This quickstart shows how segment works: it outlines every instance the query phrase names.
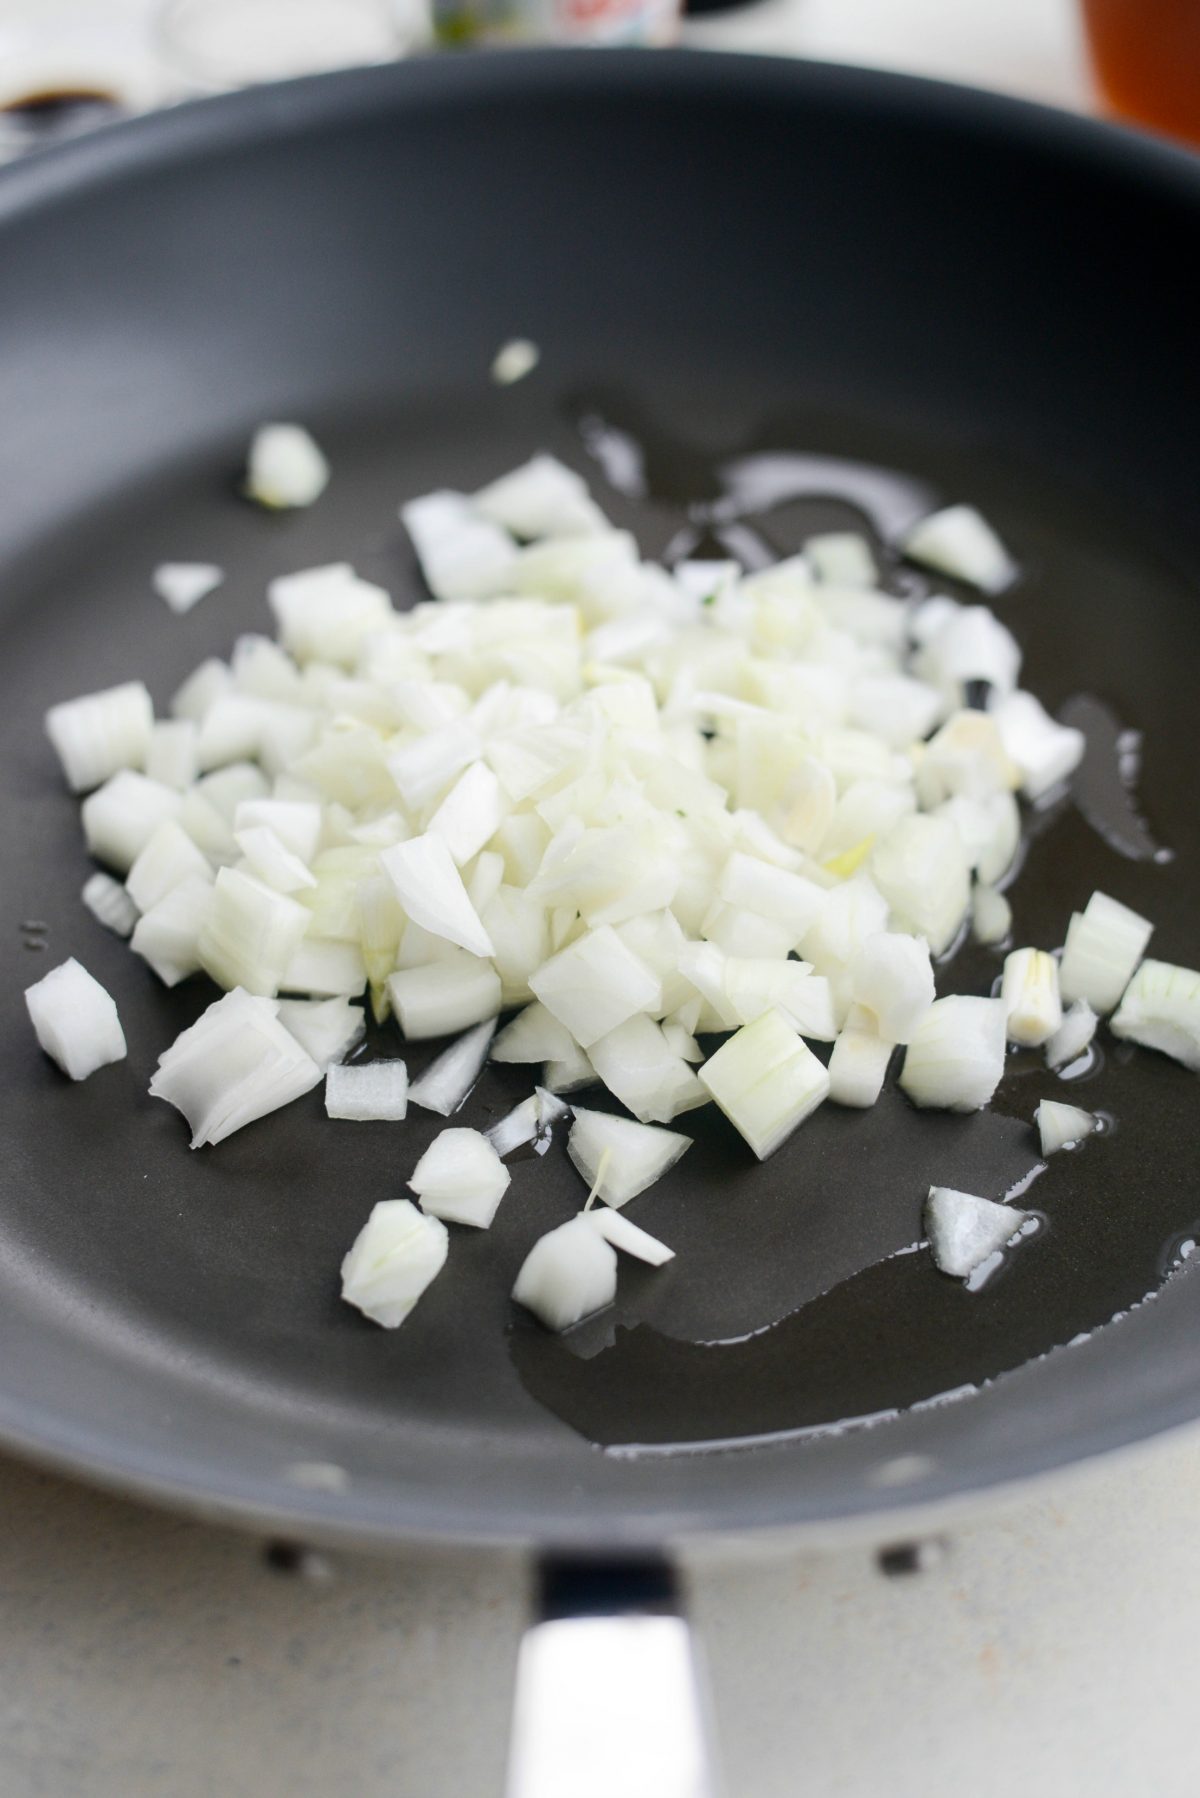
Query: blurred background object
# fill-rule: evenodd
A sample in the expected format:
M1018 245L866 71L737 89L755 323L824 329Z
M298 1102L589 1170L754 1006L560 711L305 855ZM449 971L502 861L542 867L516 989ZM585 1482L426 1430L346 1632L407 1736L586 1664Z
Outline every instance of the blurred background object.
M398 9L388 0L165 0L156 14L154 34L169 75L190 91L215 91L315 73L350 65L366 65L391 60L405 48Z
M1200 4L1195 0L1081 0L1092 61L1104 101L1115 114L1200 145Z

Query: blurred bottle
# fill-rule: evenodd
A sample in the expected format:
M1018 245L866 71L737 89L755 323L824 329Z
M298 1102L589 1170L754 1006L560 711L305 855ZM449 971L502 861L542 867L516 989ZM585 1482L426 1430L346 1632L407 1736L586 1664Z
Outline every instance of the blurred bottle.
M1133 122L1150 126L1200 146L1200 0L1081 0L1092 62L1104 99L1114 112Z
M434 40L443 47L514 44L603 45L665 45L678 37L681 7L680 0L431 0Z

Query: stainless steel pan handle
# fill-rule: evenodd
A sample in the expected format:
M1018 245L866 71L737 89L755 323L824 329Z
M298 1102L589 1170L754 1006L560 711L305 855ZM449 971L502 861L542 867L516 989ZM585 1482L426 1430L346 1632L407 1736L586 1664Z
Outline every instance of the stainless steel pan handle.
M544 1562L540 1568L538 1615L527 1632L520 1650L506 1798L718 1798L709 1713L693 1638L681 1610L675 1573L664 1560Z

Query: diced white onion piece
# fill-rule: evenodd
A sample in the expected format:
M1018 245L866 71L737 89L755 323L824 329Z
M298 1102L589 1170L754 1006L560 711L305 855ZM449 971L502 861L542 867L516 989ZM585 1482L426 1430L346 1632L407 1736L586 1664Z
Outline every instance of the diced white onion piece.
M317 887L317 880L300 858L288 850L269 826L260 825L235 832L235 839L251 873L275 890L285 894Z
M1109 1025L1114 1035L1163 1052L1193 1071L1200 1071L1200 974L1191 969L1146 959L1135 973Z
M448 1250L448 1231L438 1219L423 1215L411 1201L403 1199L377 1202L341 1266L342 1298L386 1329L399 1327L444 1265Z
M575 1091L595 1083L597 1078L587 1053L577 1045L572 1046L568 1054L546 1060L543 1071L543 1084L554 1095Z
M538 1107L539 1131L548 1132L556 1121L571 1115L571 1108L567 1103L543 1086L536 1086L535 1091Z
M127 891L141 914L147 912L187 878L212 881L213 871L208 860L175 819L167 819L158 826L133 863L126 880Z
M675 1251L635 1224L622 1213L606 1205L598 1205L582 1214L588 1223L615 1249L655 1267L661 1266L675 1257Z
M165 1099L182 1112L192 1130L192 1148L214 1144L253 1121L293 1101L319 1083L322 1071L278 1020L275 1002L237 988L210 1006L193 1026L183 1032L160 1058L149 1088L151 1096Z
M224 571L219 565L194 562L182 563L164 563L157 566L152 574L152 583L156 593L176 615L184 615L219 586L224 579Z
M1012 558L992 528L977 510L970 505L956 504L931 514L909 529L900 542L903 553L911 560L969 584L988 594L997 594L1012 583L1016 570Z
M1146 951L1153 929L1152 923L1102 892L1093 892L1083 913L1072 916L1059 969L1061 994L1068 1002L1084 998L1100 1016L1114 1010Z
M549 454L538 454L522 466L484 487L475 496L475 505L484 517L523 540L575 535L609 528L604 514L590 496L583 478Z
M344 1060L365 1037L364 1009L341 996L322 1000L282 1000L278 1002L278 1018L319 1067L325 1069Z
M533 1142L539 1133L540 1126L540 1112L538 1096L536 1091L483 1133L499 1157L503 1157L527 1143Z
M322 813L320 804L314 801L284 800L276 798L251 798L238 801L233 816L234 833L263 828L269 829L291 854L307 865L315 858L321 837Z
M889 904L893 921L900 929L925 938L933 955L941 954L950 946L967 912L970 896L970 874L966 856L957 831L943 818L917 814L901 819L874 853L870 870L876 885Z
M71 1080L83 1080L102 1067L125 1058L127 1049L115 1002L108 993L78 961L71 957L25 990L25 1003L40 1046Z
M513 1299L536 1316L550 1331L561 1332L614 1302L617 1284L617 1259L615 1251L583 1214L539 1237L523 1263L513 1289Z
M636 1014L591 1045L588 1053L596 1074L608 1088L642 1123L667 1123L681 1113L709 1102L707 1093L687 1063L669 1049L660 1026L643 1014Z
M279 991L319 997L353 997L362 992L367 980L362 954L355 943L310 937L303 940L288 961L279 982Z
M149 778L180 792L186 790L195 779L198 771L198 728L192 721L184 719L155 722L152 728L145 758L145 772Z
M464 1034L435 1060L409 1089L410 1102L448 1117L457 1111L475 1085L487 1056L489 1045L495 1030L495 1021L491 1020Z
M819 582L845 586L870 588L876 585L878 571L869 544L861 535L855 532L828 532L809 537L804 543L804 556Z
M619 1209L658 1180L693 1145L690 1137L595 1110L574 1107L574 1119L567 1143L569 1157L587 1184L606 1205Z
M441 1131L420 1158L408 1184L419 1195L424 1211L442 1220L487 1229L512 1178L492 1144L474 1128L451 1128Z
M1062 1008L1059 988L1058 965L1049 953L1031 948L1011 951L1005 960L1000 997L1008 1015L1008 1041L1026 1047L1037 1047L1048 1041L1062 1023Z
M732 906L718 900L709 910L701 922L701 928L706 939L728 956L747 959L762 959L781 963L795 945L795 938L788 926L745 908Z
M179 883L138 920L131 937L131 949L146 961L164 985L172 988L201 969L198 946L212 900L213 884L210 877L193 876Z
M547 961L528 980L531 991L570 1033L579 1046L586 1049L637 1012L656 1010L661 998L661 982L622 941L610 925L591 930Z
M831 1101L850 1107L867 1108L875 1104L880 1094L895 1045L872 1031L847 1027L837 1038L828 1067Z
M490 962L454 948L447 955L425 965L401 970L387 977L387 993L405 1038L419 1040L455 1033L497 1017L501 1007L501 982ZM529 1059L544 1059L541 1055Z
M476 728L467 720L455 720L403 743L390 750L387 761L388 771L409 810L419 812L437 801L480 754L481 744Z
M1023 1211L947 1187L931 1186L926 1203L924 1220L934 1261L942 1272L965 1279L991 1255L1005 1246L1019 1230L1027 1214Z
M808 964L793 960L773 960L729 956L724 963L724 987L730 1005L739 1024L751 1024L774 1006L802 1037L832 1042L838 1033L829 981L823 977L815 975Z
M668 1019L663 1021L662 1028L664 1039L673 1053L687 1062L698 1063L704 1060L704 1052L698 1043L694 1035L681 1024Z
M510 534L483 516L473 502L460 493L440 490L401 506L400 515L415 548L426 583L436 598L446 601L482 599L502 591L510 581L515 563L515 546Z
M569 1031L537 1000L523 1009L496 1037L491 1047L491 1059L498 1062L515 1063L538 1062L567 1059L577 1047Z
M491 958L494 947L469 899L458 870L444 839L427 833L396 845L379 856L380 866L392 882L406 915L427 930L477 956Z
M925 682L900 674L869 674L855 681L849 693L849 723L880 736L892 749L903 750L916 741L925 738L945 711L945 701L938 689Z
M879 1034L891 1044L908 1044L935 997L935 983L928 945L922 938L900 933L881 932L865 939L852 964L852 986L854 1002L872 1012Z
M778 1010L770 1010L754 1022L741 1028L699 1070L700 1080L761 1161L767 1158L823 1102L829 1091L829 1073Z
M124 886L107 874L96 872L85 882L81 895L84 905L100 923L117 935L127 939L131 935L137 923L139 915L137 908Z
M952 715L922 750L916 763L916 788L922 804L928 808L952 798L985 799L998 792L1010 792L1020 784L1021 772L1009 756L993 716L975 710L963 710Z
M1035 1119L1039 1132L1041 1154L1046 1157L1062 1149L1074 1147L1097 1129L1098 1120L1093 1113L1071 1105L1043 1099L1036 1108Z
M1087 743L1081 730L1055 722L1032 693L1017 690L1001 700L991 711L999 729L1006 751L1021 772L1021 788L1029 799L1037 801L1070 776L1082 760Z
M1086 1000L1079 1000L1072 1005L1066 1013L1059 1028L1046 1043L1045 1052L1047 1064L1053 1070L1073 1062L1090 1046L1098 1025L1097 1015Z
M499 385L510 385L524 378L535 369L540 359L540 351L535 343L527 339L512 339L504 344L494 358L491 369L492 379Z
M1005 1069L1007 1014L1002 1000L953 995L935 1001L919 1025L907 1049L899 1084L917 1106L968 1112L980 1109L991 1100Z
M699 995L712 1015L711 1021L705 1020L703 1012L697 1016L697 1029L734 1029L741 1021L726 990L725 977L727 957L718 945L710 943L685 943L679 952L678 961L679 970Z
M180 794L132 770L122 770L114 775L84 801L81 812L86 843L91 853L119 873L126 874L161 823L180 816L183 800Z
M495 774L483 761L474 761L462 772L429 821L428 831L444 840L456 865L461 868L482 850L494 835L507 814L509 807Z
M283 646L301 663L316 661L351 666L370 635L387 627L394 615L391 601L385 590L360 578L349 564L339 563L314 567L274 579L268 584L267 595Z
M57 753L68 785L77 794L97 787L122 770L143 768L153 725L153 703L143 682L131 682L55 705L45 715L45 729Z
M976 941L985 945L1001 943L1010 933L1012 926L1012 908L1006 896L995 888L987 885L976 885L972 898L972 933Z
M293 900L239 870L222 867L217 876L208 913L197 945L201 965L219 985L228 989L243 987L251 993L273 997L283 983L291 961L300 947L309 925L310 914Z
M823 889L803 876L735 851L725 864L717 887L718 896L731 906L744 908L785 926L793 948L801 939L820 915L825 898Z
M201 663L183 683L174 695L169 707L172 717L199 724L217 698L232 688L232 674L227 664L215 657L210 657Z
M290 422L261 425L252 438L247 458L246 491L249 497L271 510L306 507L314 503L327 486L330 473L328 462L310 434L301 426Z
M1011 632L985 606L955 608L915 661L918 673L946 689L951 697L963 700L969 684L983 681L999 696L1010 694L1018 682L1022 658L1020 648Z
M326 1067L325 1108L328 1118L349 1121L401 1121L407 1115L408 1081L406 1064L399 1059L349 1065L333 1062Z
M970 865L981 883L991 886L1007 872L1019 847L1021 823L1018 805L1011 792L995 792L985 796L969 797L965 794L957 794L937 807L937 815L949 821L959 833Z

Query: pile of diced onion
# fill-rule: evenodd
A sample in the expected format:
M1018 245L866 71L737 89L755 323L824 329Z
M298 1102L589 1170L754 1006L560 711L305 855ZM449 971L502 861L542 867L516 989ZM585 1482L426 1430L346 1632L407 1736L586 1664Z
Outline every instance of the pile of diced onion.
M968 1112L989 1104L1012 1044L1044 1048L1049 1069L1077 1064L1103 1015L1114 1032L1200 1067L1200 974L1144 959L1151 925L1099 892L1070 923L1062 958L1031 947L1007 954L999 996L936 996L935 967L971 929L981 942L1005 944L1021 808L1055 796L1085 747L1019 685L1021 649L993 608L937 595L910 602L884 591L872 547L857 533L824 534L765 572L713 560L658 567L606 521L578 474L542 455L474 495L439 491L401 507L432 598L406 611L343 563L281 576L267 590L277 636L249 635L193 672L160 720L139 681L55 706L46 721L98 864L83 900L168 987L203 973L225 992L162 1055L149 1089L184 1113L195 1147L219 1141L323 1082L331 1119L403 1121L410 1105L456 1119L487 1060L529 1065L530 1096L488 1132L450 1123L415 1164L404 1196L377 1204L342 1265L344 1297L386 1327L400 1324L448 1259L449 1225L487 1229L507 1194L515 1149L546 1151L558 1129L583 1180L579 1216L533 1240L513 1297L558 1330L613 1301L619 1250L658 1266L673 1252L619 1213L690 1148L676 1121L713 1102L756 1157L767 1158L823 1103L871 1107L898 1059L898 1084L914 1105ZM72 960L28 992L40 1043L76 1079L126 1053L114 1000ZM925 519L889 551L995 597L1014 576L1009 555L978 512L957 505ZM936 1186L925 1213L937 1265L965 1277L1016 1235L1025 1216L1012 1206ZM255 440L249 490L271 506L313 502L329 471L298 427L271 427ZM1098 1121L1082 1109L1045 1099L1036 1117L1044 1153L1081 1142ZM211 591L222 571L171 566L157 584L177 611ZM377 1021L395 1020L396 1054L357 1062L368 1003ZM409 1083L402 1042L452 1039L421 1078ZM575 1099L603 1089L629 1116Z

